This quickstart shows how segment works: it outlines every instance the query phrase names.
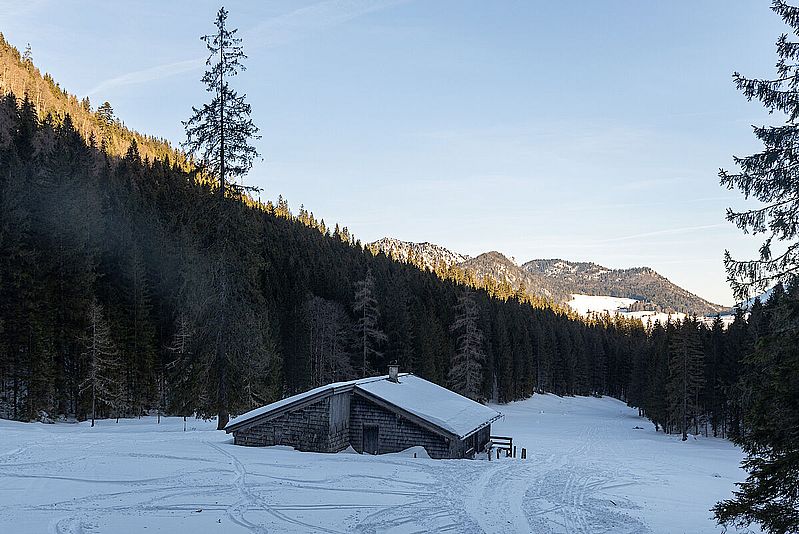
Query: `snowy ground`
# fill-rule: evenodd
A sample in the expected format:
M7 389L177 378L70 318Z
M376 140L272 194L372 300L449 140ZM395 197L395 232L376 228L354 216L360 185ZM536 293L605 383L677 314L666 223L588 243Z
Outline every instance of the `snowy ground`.
M4 532L35 533L147 533L419 532L654 533L692 533L719 532L708 511L715 501L728 496L734 482L745 476L737 466L742 457L740 451L724 440L702 439L683 441L654 432L651 424L614 399L564 398L541 394L529 400L496 407L507 416L494 427L494 434L512 435L517 446L528 448L528 460L430 460L407 453L374 457L351 454L312 454L281 448L245 448L232 445L230 437L213 429L213 423L189 420L189 432L183 432L183 419L169 418L156 425L154 419L101 422L93 429L85 424L23 424L0 420L0 524Z

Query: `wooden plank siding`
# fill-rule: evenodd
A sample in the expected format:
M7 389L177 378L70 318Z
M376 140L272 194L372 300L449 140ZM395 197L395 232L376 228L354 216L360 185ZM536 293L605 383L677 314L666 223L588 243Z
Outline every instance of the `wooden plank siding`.
M368 425L376 425L378 429L378 454L402 451L413 446L423 446L432 458L445 458L460 457L451 455L454 444L451 440L422 427L400 415L374 403L355 392L351 399L350 426L350 443L357 452L363 453L363 426Z
M234 431L234 441L235 445L255 446L288 445L302 451L335 452L346 448L346 428L335 431L331 428L330 409L330 397L326 397L314 403L284 414L278 417Z

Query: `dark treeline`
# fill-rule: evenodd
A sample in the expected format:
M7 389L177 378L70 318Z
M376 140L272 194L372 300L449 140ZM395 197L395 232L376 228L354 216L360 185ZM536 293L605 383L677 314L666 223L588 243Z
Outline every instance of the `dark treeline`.
M781 328L783 309L799 297L799 286L795 285L786 290L778 283L764 304L756 298L747 314L738 308L733 322L725 329L719 317L711 325L689 318L681 322L657 323L648 331L648 349L635 357L627 401L655 424L656 428L668 433L681 433L684 440L689 433L728 437L737 440L750 430L746 419L753 414L753 391L762 390L764 386L758 378L764 371L762 362L755 356L757 348L772 342L777 330Z
M446 279L363 249L344 229L329 229L304 211L292 217L284 201L262 206L230 199L222 209L211 185L166 160L142 159L134 142L122 158L113 157L77 133L69 116L39 119L33 102L7 94L0 107L0 391L3 416L23 420L56 415L92 416L135 416L157 408L169 413L215 415L222 406L233 414L320 383L384 371L388 361L477 398L518 399L542 390L565 394L609 394L625 399L635 355L645 349L648 339L640 324L615 318L587 324L556 310L533 305L523 294L504 295L499 288L474 290L454 272ZM222 363L207 347L217 344L221 321L229 340ZM234 237L224 251L209 236L222 226ZM465 386L458 377L475 376L475 367L480 379Z

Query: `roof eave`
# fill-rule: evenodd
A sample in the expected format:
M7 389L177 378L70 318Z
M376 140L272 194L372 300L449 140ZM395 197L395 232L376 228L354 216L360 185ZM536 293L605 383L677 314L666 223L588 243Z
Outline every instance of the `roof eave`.
M458 438L462 440L470 436L484 428L491 425L496 421L504 417L504 414L497 412L497 414L487 421L465 434Z

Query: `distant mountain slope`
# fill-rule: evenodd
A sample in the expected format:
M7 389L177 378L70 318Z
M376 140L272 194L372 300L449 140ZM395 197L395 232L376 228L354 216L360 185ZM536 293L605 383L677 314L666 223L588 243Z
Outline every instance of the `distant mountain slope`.
M373 252L381 251L388 256L400 261L413 264L433 271L439 265L446 267L462 263L467 260L468 256L458 254L438 245L426 242L422 243L413 243L385 237L367 245Z
M506 283L516 290L523 284L525 289L533 294L545 297L552 297L551 293L533 277L504 255L496 251L490 251L469 259L459 264L460 267L475 274L479 278L490 277L499 284Z
M593 263L571 262L559 259L532 260L524 264L523 268L529 272L541 274L547 278L556 293L562 299L574 293L630 298L638 300L650 301L658 306L664 311L674 311L686 313L706 314L719 312L726 309L722 306L714 304L676 285L649 267L639 267L624 269L609 269Z
M481 279L490 278L495 284L506 284L515 289L523 288L527 293L565 304L572 300L572 294L601 295L644 301L638 306L660 311L702 315L725 311L724 307L710 302L678 286L648 267L638 267L626 269L610 269L591 262L575 262L559 259L535 259L519 265L500 253L492 251L471 258L431 243L410 243L391 238L384 238L367 245L374 251L380 251L401 261L405 261L431 270L437 265L451 266L455 265Z

